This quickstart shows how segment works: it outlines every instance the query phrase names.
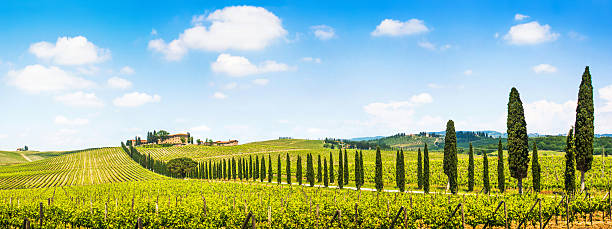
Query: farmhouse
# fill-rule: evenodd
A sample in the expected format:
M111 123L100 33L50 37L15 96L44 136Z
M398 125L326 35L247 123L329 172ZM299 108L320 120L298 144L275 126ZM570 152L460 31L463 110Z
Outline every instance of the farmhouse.
M131 140L127 140L126 143L128 145L136 146L136 144L134 144L138 141L136 140L135 140L129 139ZM145 144L148 142L145 140L140 140L140 144Z
M178 134L168 135L166 138L158 140L158 144L171 144L175 145L182 144L186 144L189 138L189 136L188 134L184 134L180 133Z
M202 145L211 146L233 146L238 145L238 140L229 140L227 141L219 141L211 142L213 141L205 142L201 142Z

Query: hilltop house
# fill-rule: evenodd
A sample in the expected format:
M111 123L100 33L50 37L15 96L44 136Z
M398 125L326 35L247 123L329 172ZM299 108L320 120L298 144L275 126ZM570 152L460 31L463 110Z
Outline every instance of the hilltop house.
M225 141L205 142L201 142L202 145L211 146L233 146L238 145L238 140L228 140L230 141Z
M158 140L158 144L172 144L174 145L185 144L188 142L189 136L188 134L184 134L180 133L178 134L168 135L166 138Z
M138 141L136 140L135 140L129 139L131 140L127 140L126 143L128 145L136 146L136 144L134 144ZM148 142L145 140L140 140L140 144L139 145L145 144Z

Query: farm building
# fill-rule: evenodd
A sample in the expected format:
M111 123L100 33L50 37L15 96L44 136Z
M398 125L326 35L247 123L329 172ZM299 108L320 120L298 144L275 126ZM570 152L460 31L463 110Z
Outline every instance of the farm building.
M184 134L180 133L178 134L168 135L166 138L158 140L158 144L171 144L175 145L182 144L186 144L189 138L189 136L188 134Z
M233 146L238 145L238 140L231 140L227 141L219 141L211 142L213 141L208 142L204 142L200 143L203 145L212 146Z

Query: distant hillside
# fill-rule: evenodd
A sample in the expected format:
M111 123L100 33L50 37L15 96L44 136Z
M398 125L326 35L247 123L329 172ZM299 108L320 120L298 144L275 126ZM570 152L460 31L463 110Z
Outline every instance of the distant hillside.
M384 136L376 136L374 137L366 137L352 138L349 140L354 141L363 141L376 140L386 137Z

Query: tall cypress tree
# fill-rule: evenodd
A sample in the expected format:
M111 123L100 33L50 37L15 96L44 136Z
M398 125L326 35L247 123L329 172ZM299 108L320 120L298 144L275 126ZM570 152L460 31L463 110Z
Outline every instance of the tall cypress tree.
M528 140L526 124L523 106L518 90L513 87L510 93L508 105L507 127L508 139L509 167L510 173L513 178L517 179L518 183L519 193L522 194L522 180L527 177L529 159Z
M498 146L498 150L497 157L498 155L497 168L498 188L501 193L505 192L505 180L504 167L503 150L502 146L501 137L499 139Z
M255 158L255 163L254 174L253 179L254 181L258 179L260 174L259 171L259 158L257 154Z
M540 166L538 156L538 152L536 143L534 141L533 145L532 160L532 182L533 188L535 192L540 192Z
M423 187L424 193L429 193L430 186L429 179L430 174L429 169L430 168L429 163L429 159L428 148L427 144L425 144L423 152L423 159L424 157L423 164Z
M575 129L575 151L576 169L581 172L581 177L580 182L581 186L581 190L585 190L585 173L591 169L593 158L594 123L593 87L592 87L590 71L588 66L586 65L582 78L579 90L576 112Z
M489 170L487 154L486 152L483 152L483 184L485 193L489 193L490 191L489 174Z
M240 157L238 160L238 177L241 181L242 179L242 160Z
M318 161L317 174L317 182L322 182L322 165L321 156L319 153L318 157Z
M344 171L343 160L342 151L340 148L339 152L339 156L338 177L338 186L341 190L343 188L344 182L344 174L343 176Z
M323 163L324 165L324 172L323 177L324 187L328 187L329 183L329 180L327 166L327 162L325 158L324 159Z
M360 190L361 185L360 182L360 176L361 174L360 169L359 154L357 150L355 152L355 157L354 155L355 160L354 167L355 165L354 171L355 169L355 182L357 190Z
M271 183L273 178L273 172L271 159L271 155L269 153L268 168L268 183Z
M309 183L310 186L313 187L315 182L314 176L314 172L313 163L312 154L308 154L307 157L307 179Z
M253 163L252 156L249 156L249 174L248 178L251 179L249 178L253 178Z
M221 168L222 170L222 177L223 179L227 179L227 172L225 171L227 171L226 167L227 169L226 161L227 160L223 159Z
M329 170L329 178L330 183L334 183L335 178L334 173L334 169L333 156L331 152L330 153Z
M456 140L456 135L453 121L450 119L447 123L444 151L443 168L446 175L448 179L448 187L452 194L456 194L458 189L457 180L457 165L458 161L457 157Z
M265 158L262 154L261 162L260 173L260 182L263 182L265 180L267 171L266 172Z
M375 179L375 186L377 191L379 192L383 190L383 177L382 159L381 155L380 148L381 147L377 146L376 151L376 160Z
M398 187L400 186L399 184L400 180L399 176L400 172L399 173L400 161L399 150L396 151L395 162L395 175L396 187L400 188Z
M280 154L278 154L277 157L277 184L279 184L279 186L282 182L281 161Z
M565 158L565 171L564 175L565 179L565 190L567 195L574 195L575 191L575 159L574 152L575 154L574 135L574 131L572 127L569 132L566 139Z
M472 143L470 141L469 145L469 149L468 156L469 154L468 173L468 191L473 191L474 189L474 155Z
M365 179L363 178L365 178L365 174L363 162L363 153L360 149L360 163L359 161L360 165L359 164L360 168L360 186L363 186L364 184Z
M417 183L418 189L421 189L423 186L423 172L421 150L419 147L418 151L417 160Z
M286 159L286 180L288 184L291 184L291 167L289 154L287 152Z
M235 158L232 157L232 177L235 181L236 179L236 168L237 170L236 166L236 162Z
M399 153L399 180L398 187L400 192L404 192L405 188L405 166L404 153L402 148Z
M343 165L344 167L343 171L344 179L344 183L345 185L348 184L349 180L348 160L348 158L347 151L345 148L344 153L344 161Z
M299 185L302 185L302 164L301 157L299 154L297 158L296 173L296 180L297 180Z

